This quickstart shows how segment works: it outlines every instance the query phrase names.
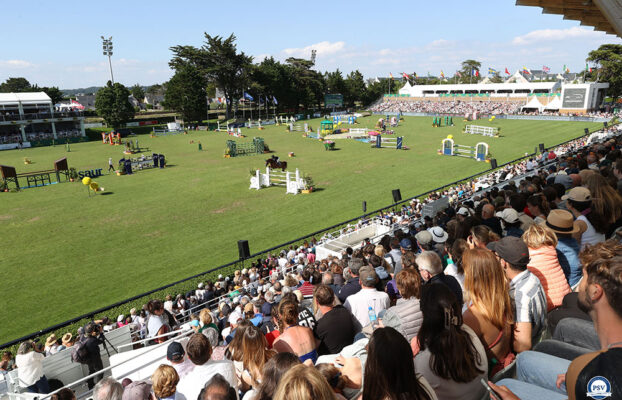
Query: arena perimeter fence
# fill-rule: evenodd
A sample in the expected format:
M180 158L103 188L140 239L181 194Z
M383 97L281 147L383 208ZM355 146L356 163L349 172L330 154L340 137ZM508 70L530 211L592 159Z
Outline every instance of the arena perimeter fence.
M252 254L248 259L232 261L228 263L134 296L56 324L0 345L0 349L12 350L15 355L18 345L23 341L36 339L54 332L58 338L68 331L75 334L78 328L94 320L108 316L114 324L116 316L122 314L128 316L131 308L135 308L139 313L145 303L154 298L164 299L167 294L186 293L197 288L197 283L209 280L215 281L218 274L225 276L231 274L237 269L249 267L252 260L264 258L271 254L277 254L282 250L288 250L289 246L298 246L314 238L320 239L323 235L347 228L362 220L366 220L385 212L394 210L416 199L422 199L429 195L471 180L495 171L489 167L486 170L416 195L367 213L352 218L292 240ZM497 166L496 170L518 163L537 154L531 153ZM545 148L547 150L557 147L589 135L602 129L598 128L588 133ZM207 306L211 307L216 305L220 298L211 301Z

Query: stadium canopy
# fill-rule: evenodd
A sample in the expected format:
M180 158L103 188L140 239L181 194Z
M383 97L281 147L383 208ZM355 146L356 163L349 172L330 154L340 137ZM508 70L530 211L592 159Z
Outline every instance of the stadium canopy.
M521 107L521 110L532 109L537 109L540 113L545 108L539 101L536 97L532 97L532 99L525 105Z
M5 105L29 104L46 104L51 105L51 98L44 92L24 92L22 93L0 93L0 106Z
M581 25L592 26L595 30L604 32L622 37L622 2L618 0L517 0L515 5L526 6L541 7L543 14L554 14L563 15L564 19L580 21Z
M496 96L504 97L509 95L513 97L519 96L523 97L533 93L552 93L561 88L561 82L522 82L520 83L487 83L465 84L419 85L406 85L399 90L399 95L408 95L412 97L422 97L435 96L446 93L487 93Z
M555 96L553 100L547 104L544 108L544 110L559 110L562 106L562 102L560 98L561 97Z

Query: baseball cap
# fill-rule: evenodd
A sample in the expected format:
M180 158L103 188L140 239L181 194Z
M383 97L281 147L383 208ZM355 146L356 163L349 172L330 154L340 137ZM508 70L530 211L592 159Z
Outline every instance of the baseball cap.
M469 212L467 208L465 207L461 207L457 212L457 214L464 216L468 216L469 214Z
M562 200L567 200L567 199L579 202L584 202L591 201L591 194L588 188L582 187L575 187L569 191L566 195L562 196Z
M230 324L237 324L240 319L242 319L242 316L236 311L234 311L230 313L228 320Z
M430 244L433 240L432 234L428 231L424 230L419 232L415 235L415 239L421 244Z
M167 359L171 361L177 362L182 360L185 354L185 352L182 346L179 342L175 341L170 344L169 345L167 349Z
M375 269L369 266L364 266L360 268L359 274L359 278L362 283L366 286L370 287L371 286L375 286L376 283L378 278Z
M507 223L514 223L518 221L519 220L519 216L517 211L512 208L506 208L501 212L500 217L501 219Z
M406 249L406 250L410 250L412 249L412 245L411 241L407 238L405 238L400 241L400 247Z
M487 248L495 253L511 265L521 267L526 266L529 262L529 251L527 246L520 238L512 236L507 236L498 241L488 243Z

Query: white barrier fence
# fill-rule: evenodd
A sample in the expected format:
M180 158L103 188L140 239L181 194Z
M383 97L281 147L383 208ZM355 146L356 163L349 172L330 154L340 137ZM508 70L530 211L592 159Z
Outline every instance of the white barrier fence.
M467 125L465 128L465 133L474 134L478 134L483 136L492 137L498 137L499 132L499 128L497 127L488 127L473 125Z
M305 125L298 124L294 124L290 122L289 127L289 131L291 132L295 131L296 132L303 132L308 133L309 131L309 127L307 123L303 124Z
M249 189L254 189L258 190L263 187L278 186L284 186L286 189L286 193L297 194L301 190L305 188L304 182L298 169L293 172L288 171L282 172L276 172L268 167L266 167L266 172L262 174L260 170L256 170L255 176L251 176Z

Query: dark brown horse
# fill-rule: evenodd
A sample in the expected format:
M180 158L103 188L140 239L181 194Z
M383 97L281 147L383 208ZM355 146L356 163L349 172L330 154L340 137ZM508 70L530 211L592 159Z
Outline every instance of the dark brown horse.
M267 159L266 160L265 166L269 166L272 169L282 169L282 171L285 171L287 167L287 162L283 161L279 161L274 157Z

